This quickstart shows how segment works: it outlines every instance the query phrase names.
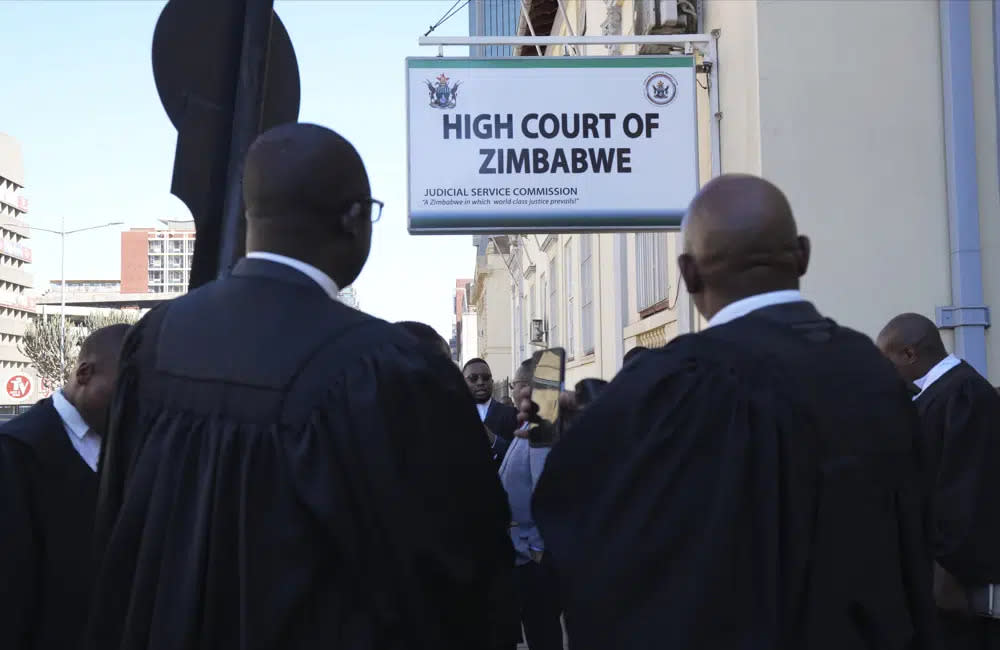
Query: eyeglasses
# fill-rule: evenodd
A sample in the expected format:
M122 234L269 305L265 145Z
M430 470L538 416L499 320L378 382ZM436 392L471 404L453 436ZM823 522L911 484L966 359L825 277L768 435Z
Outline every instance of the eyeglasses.
M488 382L492 380L492 374L481 374L483 375L475 374L471 374L466 376L467 381L471 383L475 383L481 380L485 382Z
M352 213L357 205L358 213L363 213L367 208L369 220L373 223L378 222L381 218L384 207L384 202L370 197L349 201L345 207L344 213Z
M378 222L381 218L384 207L384 202L370 197L369 197L358 202L363 205L367 203L369 211L369 218L372 223Z

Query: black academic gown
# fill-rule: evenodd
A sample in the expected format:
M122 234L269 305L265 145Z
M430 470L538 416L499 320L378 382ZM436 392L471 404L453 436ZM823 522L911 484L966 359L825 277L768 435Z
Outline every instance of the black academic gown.
M915 399L920 418L928 470L933 487L934 532L933 539L935 555L939 563L967 586L1000 584L1000 519L997 515L997 501L1000 496L1000 399L992 385L967 363L963 362L943 375Z
M73 447L63 424L50 399L44 399L22 415L0 426L0 647L4 650L65 650L77 647L86 620L92 572L90 552L94 513L97 495L97 476Z
M533 511L560 577L572 649L676 647L687 649L833 650L927 648L934 634L929 552L925 540L925 499L917 481L917 416L905 386L868 338L823 319L808 302L770 307L643 354L620 373L553 449L535 493Z
M229 278L205 286L150 312L126 338L110 434L105 448L95 536L102 558L85 646L89 650L299 649L336 648L352 649L483 648L488 644L488 593L497 573L510 570L513 555L508 534L509 508L487 452L479 418L458 368L442 356L418 351L419 344L402 330L335 302L307 277L288 267L264 260L243 260Z

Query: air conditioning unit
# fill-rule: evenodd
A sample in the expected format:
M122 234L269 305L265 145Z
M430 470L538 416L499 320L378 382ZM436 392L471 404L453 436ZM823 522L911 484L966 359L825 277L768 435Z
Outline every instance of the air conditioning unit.
M547 334L544 320L540 319L532 319L529 333L530 335L529 339L532 344L541 345L545 345L546 341L546 334Z

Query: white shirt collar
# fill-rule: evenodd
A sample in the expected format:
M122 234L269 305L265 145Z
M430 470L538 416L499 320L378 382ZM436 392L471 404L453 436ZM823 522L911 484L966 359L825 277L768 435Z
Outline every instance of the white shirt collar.
M481 420L485 421L490 407L492 403L492 399L489 399L486 403L476 404Z
M731 303L716 313L708 322L707 327L712 327L724 324L747 315L752 312L770 306L794 302L799 302L804 300L799 290L781 290L754 295Z
M914 381L914 384L920 389L920 393L913 397L914 401L935 382L952 369L960 364L962 360L951 354L939 362L924 376Z
M262 251L255 251L247 253L246 258L261 259L285 265L299 271L309 277L317 284L334 300L339 300L339 288L334 280L324 272L315 267L300 260L283 255Z
M52 394L52 400L53 406L69 431L79 439L83 439L91 428L87 425L78 411L65 397L61 389Z

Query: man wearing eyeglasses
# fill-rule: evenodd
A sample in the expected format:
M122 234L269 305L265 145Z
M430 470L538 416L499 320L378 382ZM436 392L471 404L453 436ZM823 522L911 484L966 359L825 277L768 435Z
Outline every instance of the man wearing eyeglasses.
M517 425L517 409L503 404L493 399L494 383L491 369L485 360L478 358L467 361L462 371L475 403L481 420L485 426L492 452L492 457L498 470L503 460Z
M340 304L337 291L356 280L369 254L372 231L383 205L371 197L365 168L356 150L335 132L313 125L290 123L261 135L247 154L244 179L248 253L230 275L152 310L125 341L110 434L104 452L96 528L96 548L102 551L85 647L90 650L230 648L256 649L369 648L482 648L488 644L489 589L513 564L507 500L488 456L481 425L458 368L445 356L425 347L402 329Z

